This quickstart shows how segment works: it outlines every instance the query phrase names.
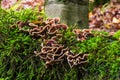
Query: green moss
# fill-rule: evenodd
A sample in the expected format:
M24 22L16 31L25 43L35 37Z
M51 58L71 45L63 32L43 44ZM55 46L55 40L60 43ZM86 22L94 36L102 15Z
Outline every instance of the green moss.
M120 30L119 30L112 36L115 38L120 39Z
M0 23L0 37L1 35L0 42L0 78L7 80L14 80L12 79L19 80L34 80L32 79L41 80L62 80L67 79L68 76L69 76L71 78L73 77L69 74L75 74L74 79L76 78L78 73L77 72L72 70L68 67L68 63L67 62L65 66L56 65L50 68L45 68L45 65L43 61L38 58L40 57L36 57L34 53L35 50L40 50L41 48L41 41L43 40L35 40L30 37L27 33L23 33L19 31L17 27L15 28L10 27L17 21L19 20L26 21L35 20L37 16L39 16L38 14L34 14L34 12L30 11L25 11L27 10L20 12L7 12L1 9L0 12L1 12ZM44 15L39 14L42 16ZM68 75L67 77L66 74ZM68 39L67 41L69 41Z
M109 38L105 37L97 38L99 37L96 37L92 38L86 41L86 42L90 42L89 41L92 43L87 43L90 45L85 45L83 46L87 49L83 49L86 50L90 55L89 59L89 63L86 67L87 71L85 76L82 78L85 80L97 80L95 79L104 80L118 80L120 75L119 73L120 69L119 66L120 66L119 62L120 62L119 60L120 56L119 58L120 54L120 42L116 40L112 39L111 41L111 37ZM93 42L91 42L94 38L96 40ZM92 47L92 45L94 46L96 47Z
M15 12L7 12L1 9L0 10L0 16L1 14L0 21L0 79L11 80L15 79L16 80L34 80L32 79L39 80L119 80L120 76L120 67L119 69L120 63L120 49L119 44L120 46L119 35L119 31L114 34L116 35L110 37L108 33L103 31L100 32L96 31L92 32L94 36L88 36L90 37L82 42L76 40L76 35L71 31L75 28L70 27L65 31L60 31L63 35L62 39L59 39L59 43L65 45L65 46L70 48L73 52L78 53L85 53L90 54L89 59L88 58L89 63L87 65L76 67L72 69L71 70L67 63L66 60L64 64L61 63L61 65L57 64L49 68L45 68L45 66L44 61L40 60L38 57L37 58L33 52L36 50L40 50L41 48L41 39L37 40L32 39L27 33L23 33L18 30L18 28L11 28L11 25L15 23L16 21L20 20L24 21L28 21L37 19L37 16L41 15L42 17L42 14L37 14L31 11Z
M30 80L37 77L40 78L40 75L39 77L37 76L42 74L37 74L36 75L37 71L41 70L42 72L40 73L45 73L43 72L45 68L44 69L44 65L41 60L41 63L39 59L40 58L35 57L34 53L33 53L35 49L40 49L40 46L36 46L40 44L41 43L37 41L39 40L33 40L29 35L25 33L21 33L17 28L11 28L11 24L12 26L16 21L20 20L24 21L33 20L37 19L37 15L38 16L41 14L37 14L32 11L30 11L26 10L21 12L17 12L11 11L12 12L7 12L1 9L0 10L0 16L1 14L0 21L0 54L0 77L8 80L12 80L14 79L19 80L23 79L28 80ZM44 16L43 14L42 16Z

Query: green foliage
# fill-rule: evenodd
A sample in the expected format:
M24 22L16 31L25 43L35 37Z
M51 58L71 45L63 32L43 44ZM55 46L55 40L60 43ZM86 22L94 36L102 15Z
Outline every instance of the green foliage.
M46 16L43 12L41 13L37 13L32 10L26 9L27 10L15 11L17 12L13 11L6 11L0 8L0 29L5 27L6 29L6 26L14 25L12 24L19 20L24 21L29 21L37 19L37 17L41 15L45 18L46 18Z
M119 30L112 36L115 38L120 39L120 30Z
M60 44L62 44L66 46L64 47L69 47L74 53L78 53L79 52L75 44L79 43L76 38L78 37L73 33L73 29L75 29L75 26L70 26L67 30L63 31L65 30L61 31L61 32L63 35L61 40L59 40Z
M1 52L0 57L1 60L0 65L1 63L0 70L1 72L0 73L1 77L8 77L9 80L10 80L14 79L18 77L19 79L19 74L23 74L23 73L26 75L21 75L24 77L29 75L30 76L34 76L32 75L27 74L29 73L33 74L33 72L32 72L35 67L34 58L34 54L33 52L36 46L35 43L36 45L36 41L34 41L30 38L31 37L24 34L17 34L19 33L18 30L16 30L12 32L13 31L11 31L8 37L8 40L7 38L1 48ZM25 71L26 69L27 71L27 72ZM18 74L17 75L17 76L14 75ZM20 77L21 79L21 76Z
M0 48L0 53L1 51L0 56L0 77L4 78L9 77L6 79L11 80L15 79L17 80L22 79L26 79L31 80L35 74L34 74L36 70L34 69L39 66L43 64L40 64L39 59L36 60L36 58L33 53L35 49L39 49L39 47L35 45L38 44L36 40L34 40L28 35L24 33L20 33L18 29L10 29L9 35L7 35L7 39L6 37L4 43L1 43ZM37 67L36 64L39 64ZM6 34L8 34L7 32Z
M61 31L61 32L63 36L62 35L62 40L60 41L61 43L67 45L65 46L70 46L77 42L75 34L73 33L73 29L75 28L72 27L70 27L66 30Z

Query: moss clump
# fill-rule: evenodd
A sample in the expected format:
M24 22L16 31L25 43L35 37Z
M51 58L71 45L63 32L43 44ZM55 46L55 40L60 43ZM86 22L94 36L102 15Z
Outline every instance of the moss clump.
M41 46L40 46L42 42L41 41L43 40L39 39L35 39L37 40L32 39L32 37L28 35L30 34L22 33L17 27L15 28L10 27L15 23L16 23L16 21L20 20L24 22L29 21L36 20L36 17L40 15L33 13L35 12L29 11L25 11L27 10L20 12L7 12L1 9L0 10L1 14L0 21L0 41L0 78L3 79L14 80L12 79L19 80L23 79L26 80L30 80L34 79L39 80L39 79L44 80L62 80L70 78L68 79L73 79L71 75L71 74L75 74L74 79L78 78L79 73L80 73L81 69L73 69L71 70L69 66L68 68L68 64L64 65L56 65L50 68L45 68L45 63L37 57L35 56L34 51L36 50L40 50L41 48ZM44 16L43 14L42 16Z
M119 69L120 63L120 49L119 44L120 46L119 35L120 35L119 31L117 32L112 36L109 35L109 33L102 31L94 31L92 32L93 36L88 36L90 37L85 40L81 41L76 41L76 36L72 31L73 28L69 27L66 31L61 31L62 35L63 33L62 39L58 40L60 44L64 44L65 46L70 48L72 52L79 53L86 53L90 55L88 61L90 62L86 65L77 67L71 69L68 65L68 63L60 64L62 65L57 64L52 66L53 67L45 68L45 64L44 61L35 56L34 51L42 49L41 48L41 46L40 46L42 42L41 38L37 39L34 39L26 33L22 33L17 27L15 28L11 28L11 24L12 26L16 21L21 20L22 22L36 20L38 15L31 11L16 12L7 12L1 9L0 10L0 16L1 14L0 21L0 79L4 79L13 80L13 79L18 80L34 80L32 79L41 80L97 80L95 79L104 80L119 80L120 78L120 72L119 74L120 68Z
M120 40L120 30L116 32L113 36L115 38Z
M90 55L89 59L89 63L86 67L86 72L84 78L83 76L83 80L97 80L95 79L104 80L119 80L120 78L120 73L119 75L120 67L119 69L120 63L119 65L120 61L119 59L120 59L119 55L120 57L120 41L115 38L103 36L102 37L98 36L99 37L95 37L91 38L80 44L77 46L81 47L84 52L88 52ZM115 33L116 36L116 34L118 35L119 33Z

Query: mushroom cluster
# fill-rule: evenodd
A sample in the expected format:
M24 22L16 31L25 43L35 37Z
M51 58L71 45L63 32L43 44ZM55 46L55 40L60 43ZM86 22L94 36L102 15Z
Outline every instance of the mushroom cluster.
M51 19L47 19L46 21L42 21L40 18L38 21L28 22L24 22L18 21L17 24L20 31L26 32L34 38L37 39L37 38L41 38L43 41L42 45L41 46L41 50L39 51L34 51L35 55L41 57L39 58L45 61L46 68L47 67L52 66L52 65L64 62L65 61L67 61L69 65L71 68L79 65L85 64L87 61L88 63L87 58L88 54L76 54L72 52L71 52L69 48L64 46L64 44L60 44L58 41L58 39L62 38L63 34L60 33L60 30L65 30L69 27L68 26L64 24L60 24L60 19L58 18L53 18ZM84 32L81 31L80 35L84 35L84 37L87 37L88 33L90 34L90 32L88 30L84 30ZM78 30L74 30L74 31L77 35L79 31Z
M51 19L47 19L47 21L41 21L27 22L18 21L17 23L19 30L23 31L24 32L28 32L32 37L36 38L40 38L45 39L49 37L47 36L56 37L54 36L59 36L60 32L59 34L59 30L64 29L62 30L66 30L67 29L67 25L63 24L60 24L60 19L58 18L55 18ZM27 29L24 28L27 27Z
M92 36L92 29L82 29L84 30L78 29L74 29L73 32L77 35L77 39L78 41L82 41L86 39L91 36Z
M85 64L89 61L87 61L88 54L75 54L70 51L69 48L64 47L64 45L60 44L59 44L54 40L51 39L51 40L46 41L46 44L42 47L40 52L38 51L34 51L35 55L41 57L39 58L45 61L46 68L47 67L52 66L52 65L64 62L65 58L66 59L70 67L72 68L76 66Z
M70 52L69 53L67 56L67 60L71 68L75 66L79 66L77 65L81 66L82 64L82 66L87 63L88 63L87 58L89 55L90 54L77 54L75 55L74 53Z
M92 29L97 29L104 30L108 32L117 32L115 31L120 30L120 9L119 5L112 4L106 7L100 8L95 8L92 13L91 11L89 14L89 28Z

